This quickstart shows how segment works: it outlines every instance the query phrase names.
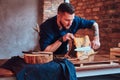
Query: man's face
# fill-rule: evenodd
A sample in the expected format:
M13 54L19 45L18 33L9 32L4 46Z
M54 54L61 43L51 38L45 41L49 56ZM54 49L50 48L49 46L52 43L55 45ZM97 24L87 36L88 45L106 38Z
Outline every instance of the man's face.
M70 14L66 12L65 13L61 13L59 17L60 17L60 22L61 26L65 28L65 29L69 29L72 24L74 17L75 14Z

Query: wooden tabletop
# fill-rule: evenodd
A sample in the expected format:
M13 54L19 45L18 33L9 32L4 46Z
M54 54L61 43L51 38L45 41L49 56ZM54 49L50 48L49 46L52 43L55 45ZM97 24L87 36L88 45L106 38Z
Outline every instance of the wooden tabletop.
M82 60L77 59L77 58L72 59L68 59L75 65L76 71L82 71L85 70L83 71L88 70L102 69L111 68L120 68L120 62L118 58L111 59L110 56L111 55L106 55L96 54L98 55L93 55L89 56L89 58Z
M91 55L88 59L82 60L80 60L76 58L69 59L75 66L77 72L81 71L85 71L88 70L86 71L90 70L101 69L112 68L110 69L115 68L120 68L120 63L119 59L110 59L110 56L108 55L103 55L99 54L101 55L98 54L96 55ZM8 77L15 76L11 71L6 69L0 68L0 77ZM7 61L5 60L0 60L0 65L1 65Z

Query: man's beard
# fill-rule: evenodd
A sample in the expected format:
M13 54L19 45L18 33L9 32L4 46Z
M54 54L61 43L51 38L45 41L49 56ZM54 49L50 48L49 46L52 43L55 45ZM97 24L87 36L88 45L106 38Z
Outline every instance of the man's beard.
M62 29L67 30L69 29L66 29L66 28L62 23L60 20L60 24L62 27Z
M67 30L66 31L71 33L71 29L69 28L70 29L66 29L66 28L62 23L60 20L60 25L61 25L63 30Z

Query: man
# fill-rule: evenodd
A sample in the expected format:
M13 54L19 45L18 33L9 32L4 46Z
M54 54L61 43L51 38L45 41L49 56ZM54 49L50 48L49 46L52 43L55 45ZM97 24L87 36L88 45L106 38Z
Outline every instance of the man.
M40 47L42 51L50 51L54 53L55 54L66 54L67 52L67 45L69 40L73 40L74 38L74 34L80 29L89 28L94 29L94 38L92 42L92 45L91 45L93 49L98 49L100 47L99 34L98 24L94 21L92 20L88 20L75 16L75 11L73 6L69 3L63 3L58 7L57 16L55 16L47 20L43 23L40 26Z

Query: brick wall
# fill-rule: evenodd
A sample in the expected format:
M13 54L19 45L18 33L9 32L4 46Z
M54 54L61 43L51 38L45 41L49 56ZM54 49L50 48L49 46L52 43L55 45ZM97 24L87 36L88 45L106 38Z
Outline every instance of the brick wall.
M119 41L120 43L120 9L119 11L120 7L120 0L70 0L71 4L73 4L74 8L75 6L76 12L75 11L76 15L80 16L87 19L93 19L97 21L99 25L100 29L100 33L101 47L99 50L100 53L109 53L109 49L112 47L116 47L118 43Z
M43 9L43 21L44 21L49 18L55 16L57 13L57 7L58 7L60 3L64 2L64 0L44 0L44 1L43 5L44 3L43 7L44 11Z

